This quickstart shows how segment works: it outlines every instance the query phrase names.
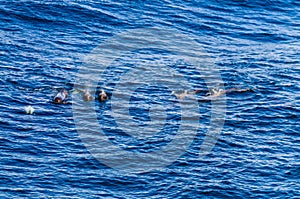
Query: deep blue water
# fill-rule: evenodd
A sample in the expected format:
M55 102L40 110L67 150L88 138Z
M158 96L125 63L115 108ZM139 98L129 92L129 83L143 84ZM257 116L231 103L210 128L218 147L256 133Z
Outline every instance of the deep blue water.
M183 198L300 198L300 106L300 1L293 0L285 1L281 0L255 1L242 0L226 1L115 1L54 0L48 1L15 0L11 1L0 1L0 77L0 144L1 150L0 163L0 198ZM216 144L211 152L203 158L198 158L199 149L208 129L199 129L195 138L184 154L171 164L163 168L143 173L123 173L100 162L88 151L79 134L74 119L74 111L72 104L58 105L50 102L59 89L64 87L70 90L70 103L77 94L72 93L78 72L84 65L86 58L96 47L129 30L152 27L176 30L201 46L218 69L226 89L237 87L253 89L244 93L231 93L226 96L226 120ZM152 105L163 105L168 111L166 123L161 127L162 132L142 141L124 133L114 120L111 100L103 104L96 102L95 107L98 121L112 143L125 150L137 153L146 153L157 150L169 144L176 135L180 125L180 111L179 102L170 95L171 90L164 85L145 85L137 89L131 97L131 107L129 111L133 121L142 128L151 119L149 111ZM147 67L148 63L169 66L184 76L193 88L207 89L205 83L193 66L172 53L157 49L147 49L147 45L144 49L134 51L113 61L99 81L97 87L105 87L109 92L113 92L122 75L137 66ZM211 102L199 102L200 125L209 126ZM26 115L23 108L31 104L35 109L35 114ZM161 42L160 37L156 37L156 42ZM178 83L178 90L182 88Z

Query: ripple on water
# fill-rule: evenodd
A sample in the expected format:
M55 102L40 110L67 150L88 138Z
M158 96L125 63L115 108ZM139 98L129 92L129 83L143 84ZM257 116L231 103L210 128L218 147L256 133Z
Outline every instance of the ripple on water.
M300 6L297 1L278 1L265 2L251 1L206 2L202 1L126 2L99 1L16 1L0 3L0 76L0 119L0 180L0 197L7 198L26 197L35 198L53 197L86 198L108 197L119 198L268 198L299 198L299 142L299 41L298 15ZM126 30L157 25L162 28L175 28L200 44L219 70L226 89L235 87L244 88L252 88L251 92L239 93L229 93L226 97L226 120L220 137L212 152L206 157L199 159L198 154L209 125L211 113L211 103L199 103L200 127L194 140L187 151L172 164L165 168L152 172L140 174L125 174L108 167L91 155L80 139L73 118L72 105L58 105L50 102L57 91L63 87L72 90L78 70L89 52L101 43ZM174 138L180 126L180 107L176 99L170 97L171 90L153 85L142 85L132 98L131 117L142 125L150 121L149 111L152 104L162 106L168 111L167 124L163 127L164 131L146 140L138 140L120 130L116 124L112 115L110 100L107 104L95 103L98 119L110 141L126 150L144 153L154 151L167 144ZM137 50L113 61L103 77L107 79L107 83L99 82L99 88L105 84L109 92L123 92L115 90L116 83L122 75L138 65L142 69L147 68L149 63L157 61L158 65L172 67L187 78L193 89L199 88L205 90L195 97L206 94L207 88L203 76L190 65L169 52L163 52L159 49L150 49ZM25 114L24 107L28 105L34 106L35 112L31 115ZM177 78L168 78L169 83L177 84ZM152 124L162 126L158 120ZM71 93L70 102L75 95ZM162 40L158 36L157 43Z

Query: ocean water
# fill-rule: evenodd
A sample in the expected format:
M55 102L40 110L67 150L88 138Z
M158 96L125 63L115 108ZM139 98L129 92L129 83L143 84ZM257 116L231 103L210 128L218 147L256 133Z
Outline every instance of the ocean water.
M13 0L0 2L0 85L0 169L0 198L300 198L300 107L300 3L295 0L284 1L280 0L256 1L241 0L223 1L214 0L210 1L128 1L60 0ZM221 131L216 136L215 143L207 155L199 158L199 152L207 137L214 105L213 101L196 101L196 108L187 112L188 117L196 113L200 119L184 122L182 102L171 95L172 84L177 91L186 89L186 82L189 89L200 89L204 91L192 97L200 99L214 83L225 89L236 88L250 88L248 92L234 92L222 97L226 105ZM100 160L89 146L89 140L78 130L94 128L95 121L90 118L91 107L98 126L112 144L127 152L143 156L172 145L175 152L181 151L178 157L162 166L148 170L150 160L138 161L141 172L131 172L129 157L125 156L115 160L110 159L115 153L100 140L94 148L101 150L112 166ZM182 56L196 51L201 46L204 61L214 66L221 78L205 80L207 74ZM79 89L93 84L96 88L96 95L102 87L112 96L106 103L93 102L87 103L81 101ZM52 99L62 87L70 91L69 104L53 104ZM174 147L173 141L183 125L189 134L195 126L200 127L193 133L187 135ZM97 71L90 68L92 54L108 56L109 63L100 58L96 59ZM36 111L31 115L25 114L24 107L32 105ZM163 153L156 159L162 162L169 160L169 153ZM79 77L86 67L93 79ZM178 43L178 37L189 42ZM78 118L85 122L83 126L78 123ZM125 94L132 89L128 99ZM161 113L158 109L164 109L166 114ZM127 112L118 111L128 107ZM129 48L133 42L135 47Z

